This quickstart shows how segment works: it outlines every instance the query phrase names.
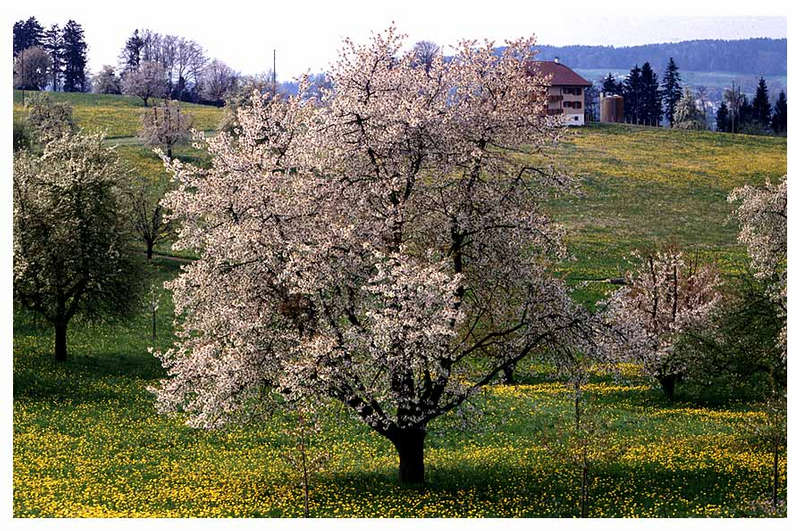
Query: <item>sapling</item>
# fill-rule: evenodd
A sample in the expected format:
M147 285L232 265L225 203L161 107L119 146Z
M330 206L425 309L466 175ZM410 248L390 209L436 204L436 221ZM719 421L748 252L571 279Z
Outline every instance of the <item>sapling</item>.
M310 493L314 476L322 471L330 458L330 452L319 448L315 448L312 444L312 439L322 431L316 412L303 401L292 405L290 409L290 416L293 422L284 430L284 434L290 439L291 443L280 455L298 476L303 490L304 498L304 515L307 519L310 515Z

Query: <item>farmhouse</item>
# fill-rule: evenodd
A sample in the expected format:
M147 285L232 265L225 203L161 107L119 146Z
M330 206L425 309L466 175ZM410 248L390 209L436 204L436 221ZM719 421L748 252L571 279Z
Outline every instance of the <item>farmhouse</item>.
M554 61L534 61L532 66L551 80L548 89L548 106L546 111L548 115L562 115L567 125L584 125L584 89L593 85L568 67L562 64L556 57Z

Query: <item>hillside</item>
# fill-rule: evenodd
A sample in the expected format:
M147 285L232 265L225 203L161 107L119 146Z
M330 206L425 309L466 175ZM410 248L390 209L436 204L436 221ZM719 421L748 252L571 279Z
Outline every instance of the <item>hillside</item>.
M566 226L570 248L578 260L565 264L564 270L574 282L620 276L625 263L625 258L634 248L673 239L684 246L720 261L727 273L741 268L744 253L736 241L737 227L728 220L731 207L726 200L727 195L736 185L762 183L767 177L774 180L786 173L786 138L683 131L623 125L602 124L568 131L563 141L552 154L565 173L581 179L581 195L553 200L549 207L554 218ZM138 172L158 178L168 178L160 160L150 149L140 146L134 137L142 108L140 101L131 97L56 93L54 99L72 102L78 125L90 128L107 128L123 160ZM214 107L184 104L193 114L200 129L213 130L223 111ZM186 162L207 163L207 155L187 145L175 149L175 155ZM592 300L609 286L599 283L584 288L582 292ZM15 116L22 112L18 91L15 95ZM158 250L169 253L169 245L163 243Z
M536 47L540 52L539 59L550 60L558 56L562 62L574 68L593 69L597 68L629 70L635 64L640 64L649 61L657 72L663 71L670 57L674 58L679 67L688 71L717 72L728 72L755 75L787 75L787 39L754 38L735 40L697 40L623 47L603 46L558 46L541 45Z
M635 126L603 124L572 130L553 154L565 172L581 179L581 196L561 198L550 203L551 215L567 228L569 247L578 260L565 264L564 268L573 282L621 276L627 255L636 248L674 241L691 252L716 261L728 275L740 270L745 262L745 252L736 240L738 226L729 218L732 207L727 201L727 195L733 188L746 184L761 184L768 178L774 181L786 173L786 138L672 130ZM593 300L611 286L601 283L591 283L582 289L582 294Z
M174 304L167 291L159 291L160 303L154 315L144 306L130 318L88 321L77 315L70 327L70 358L63 363L52 362L52 328L43 319L17 305L13 321L13 516L18 517L303 517L301 475L289 463L297 451L298 418L280 413L222 430L195 430L183 424L183 418L156 414L150 390L166 373L149 349L164 350L174 345ZM325 466L311 468L310 517L573 517L579 514L576 502L580 488L573 415L577 395L545 363L529 358L515 368L520 385L488 385L464 408L430 423L425 448L426 488L399 487L396 480L397 452L391 443L360 422L340 403L321 400L317 407L320 432L308 431L302 450ZM575 258L560 268L584 300L594 300L612 285L603 280L621 275L625 257L636 247L675 240L691 252L716 259L726 274L734 273L744 265L745 252L736 242L737 227L729 219L728 191L737 186L777 178L786 172L786 138L672 130L622 125L596 125L566 131L564 141L547 153L561 170L581 180L581 194L552 200L545 207L567 230L567 243ZM582 415L591 422L589 517L740 517L786 515L785 508L772 513L764 501L774 462L778 462L781 500L785 497L786 459L753 446L753 431L764 424L768 409L751 399L721 401L710 395L699 404L682 395L669 402L635 366L625 364L618 375L595 370L582 388L587 400ZM57 99L71 98L79 125L99 129L119 118L118 136L109 140L130 167L158 179L166 177L160 159L133 139L140 107L130 98L56 94ZM181 264L156 256L148 272L155 287L177 276ZM182 146L174 154L184 161L207 163L207 154ZM189 106L212 129L220 109ZM544 164L541 155L522 154L532 165ZM106 117L109 108L118 118Z
M73 107L73 116L79 126L89 130L100 130L105 132L109 138L126 137L133 137L137 135L140 114L145 108L141 99L133 96L78 93L47 92L54 101L70 103ZM222 109L217 107L187 103L181 103L182 108L194 115L194 122L197 129L206 131L216 129L222 114ZM22 92L15 89L13 97L13 111L15 120L23 116ZM33 92L26 91L26 97L30 96Z

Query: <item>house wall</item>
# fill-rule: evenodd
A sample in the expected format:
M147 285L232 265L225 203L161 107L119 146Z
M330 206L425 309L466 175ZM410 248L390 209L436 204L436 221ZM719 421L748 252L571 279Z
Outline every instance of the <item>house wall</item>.
M563 115L566 125L584 125L584 91L583 87L562 86L551 86L548 90L548 100L547 115Z

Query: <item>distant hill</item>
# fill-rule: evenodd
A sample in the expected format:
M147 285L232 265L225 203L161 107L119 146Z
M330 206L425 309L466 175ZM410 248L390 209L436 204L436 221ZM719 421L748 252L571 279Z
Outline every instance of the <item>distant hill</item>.
M720 101L724 89L735 83L750 97L755 91L759 76L765 76L772 100L777 99L778 92L786 89L787 61L787 39L752 38L739 40L697 40L623 47L571 45L558 47L546 45L537 46L539 60L553 60L556 56L564 64L575 70L588 80L598 84L609 71L621 80L636 64L640 65L649 61L660 79L671 56L676 61L685 85L696 88L703 85L708 91L708 96L714 101ZM283 82L280 86L283 93L296 94L297 82ZM504 48L500 47L498 53Z
M549 60L559 57L560 61L572 68L583 69L597 69L628 70L636 64L641 65L648 60L656 72L662 73L669 59L672 56L681 70L704 72L725 72L758 75L787 75L787 39L754 38L739 40L696 40L625 47L572 45L568 46L557 46L542 45L536 47L540 52L538 59Z

